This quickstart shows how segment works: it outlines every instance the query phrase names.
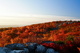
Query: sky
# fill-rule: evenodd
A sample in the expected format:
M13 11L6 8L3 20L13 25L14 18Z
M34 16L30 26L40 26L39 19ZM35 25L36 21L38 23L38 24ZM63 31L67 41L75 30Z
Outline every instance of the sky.
M28 25L37 23L41 23L46 22L60 20L80 20L80 0L0 0L0 25Z

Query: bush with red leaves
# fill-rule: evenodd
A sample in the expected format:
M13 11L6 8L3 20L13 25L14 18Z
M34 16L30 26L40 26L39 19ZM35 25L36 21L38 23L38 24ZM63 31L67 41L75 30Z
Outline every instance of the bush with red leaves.
M48 48L52 48L55 49L55 50L60 52L61 53L79 53L79 51L76 46L75 44L70 41L67 41L66 44L62 44L54 43L39 43L42 45Z

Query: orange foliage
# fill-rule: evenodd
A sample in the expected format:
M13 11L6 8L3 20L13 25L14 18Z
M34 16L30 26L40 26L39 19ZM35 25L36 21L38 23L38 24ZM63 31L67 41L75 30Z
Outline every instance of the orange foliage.
M53 21L55 22L50 22L38 24L35 24L27 26L22 27L8 28L1 28L0 31L0 46L3 46L7 44L14 43L21 43L32 42L36 42L49 41L47 40L54 41L61 41L59 40L64 41L66 41L68 36L74 36L74 41L77 45L77 42L79 45L80 41L78 41L80 38L76 38L79 37L80 37L80 22L78 21Z

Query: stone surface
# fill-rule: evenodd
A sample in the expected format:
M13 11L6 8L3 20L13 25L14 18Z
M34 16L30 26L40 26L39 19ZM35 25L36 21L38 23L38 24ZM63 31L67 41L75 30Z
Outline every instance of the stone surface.
M28 53L28 51L22 50L14 50L9 53Z
M37 53L45 53L45 52L47 48L41 45L38 45L35 51Z
M59 53L57 52L53 49L52 48L48 48L46 51L46 53Z
M9 48L13 50L22 50L26 47L25 46L24 44L14 43L16 44L11 44L4 46L8 48Z
M4 47L0 47L0 53L8 53L12 50L11 49Z

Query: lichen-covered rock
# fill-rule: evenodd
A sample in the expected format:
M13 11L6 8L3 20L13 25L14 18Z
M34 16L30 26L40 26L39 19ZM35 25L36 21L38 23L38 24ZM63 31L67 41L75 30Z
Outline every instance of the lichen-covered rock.
M4 46L8 48L9 48L13 50L22 50L26 47L25 46L24 44L14 43L16 44L11 44Z
M35 53L45 53L45 52L47 48L41 45L38 45L35 51Z
M29 53L29 50L26 48L22 49L24 50L13 50L9 53Z
M8 53L12 50L11 49L4 47L0 47L0 53Z
M57 52L53 49L52 48L48 48L46 51L46 53L59 53Z
M22 50L14 50L9 53L28 53L28 51Z
M26 43L27 48L29 49L29 53L35 53L35 49L36 49L38 44L36 43Z
M34 45L34 46L39 44L35 43L29 42L24 44L26 45L24 46Z

